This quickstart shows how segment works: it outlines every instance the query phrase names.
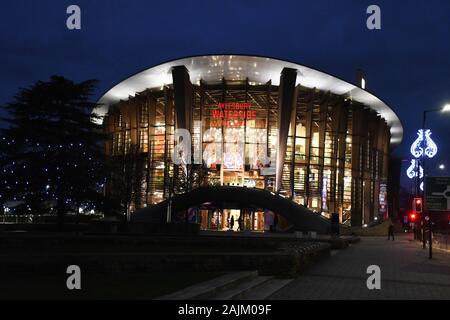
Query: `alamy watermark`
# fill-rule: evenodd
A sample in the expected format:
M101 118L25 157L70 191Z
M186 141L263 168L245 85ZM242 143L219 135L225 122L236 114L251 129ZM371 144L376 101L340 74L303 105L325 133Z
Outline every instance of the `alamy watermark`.
M371 265L367 267L366 273L370 275L366 281L366 285L369 290L381 290L381 270L379 266L377 265Z
M81 8L77 5L71 5L67 7L66 12L69 15L66 21L66 27L70 30L81 30ZM381 30L381 8L377 5L371 5L367 7L366 12L369 16L366 21L366 27L370 30Z
M66 286L68 290L81 290L81 268L77 265L70 265L69 267L68 265L66 272L69 276L66 281Z
M80 30L81 28L81 8L77 5L71 5L67 7L66 12L69 15L66 21L66 27L70 30Z
M379 6L377 5L371 5L367 8L366 13L370 15L367 19L366 24L367 28L370 30L380 30L381 28L381 10Z

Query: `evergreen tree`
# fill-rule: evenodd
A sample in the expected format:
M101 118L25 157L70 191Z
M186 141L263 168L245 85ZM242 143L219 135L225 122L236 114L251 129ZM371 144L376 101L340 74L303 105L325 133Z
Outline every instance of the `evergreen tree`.
M40 81L29 88L19 90L13 101L4 106L10 116L3 120L7 123L6 129L1 130L0 147L0 203L7 204L18 214L30 214L57 213L60 223L67 212L78 212L79 207L92 208L101 205L103 200L102 191L105 174L103 147L103 135L101 126L95 122L99 117L91 113L96 104L90 100L97 84L97 80L89 80L77 84L60 76L54 76L47 82Z

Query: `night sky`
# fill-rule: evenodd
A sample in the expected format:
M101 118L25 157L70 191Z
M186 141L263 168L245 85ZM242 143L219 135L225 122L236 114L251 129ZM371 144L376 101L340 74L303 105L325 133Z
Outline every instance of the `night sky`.
M404 127L403 144L395 149L394 155L405 160L409 158L409 147L416 137L416 131L421 125L422 110L437 108L450 101L450 0L406 1L322 1L266 1L262 0L218 1L176 1L112 0L106 1L16 0L0 3L0 37L1 41L0 104L10 101L18 89L57 74L78 81L94 78L101 81L96 98L120 81L139 71L162 62L186 56L209 54L254 54L288 60L322 70L350 82L355 82L356 69L361 68L366 72L367 88L391 106L397 113ZM448 168L438 174L450 175L450 113L446 115L433 114L429 116L428 123L433 132L432 136L440 149L435 159L428 162L430 175L441 162ZM82 12L82 31L69 31L66 27L66 8L72 4L80 5ZM382 30L371 31L366 28L366 8L372 4L380 5L382 15Z

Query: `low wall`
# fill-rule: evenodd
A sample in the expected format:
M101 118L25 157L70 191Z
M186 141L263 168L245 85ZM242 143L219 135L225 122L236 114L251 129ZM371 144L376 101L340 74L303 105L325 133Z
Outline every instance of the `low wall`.
M266 252L181 252L101 254L82 254L40 255L2 257L5 259L0 266L0 270L3 274L20 273L30 273L43 274L64 273L67 266L74 264L79 265L84 272L89 273L142 273L156 271L194 271L199 272L256 270L263 275L291 276L301 272L314 262L329 255L329 246L325 244L308 246L300 252L290 251Z
M138 273L156 271L223 271L258 270L261 274L287 276L302 272L306 268L317 260L330 255L331 244L326 243L304 242L274 239L252 239L201 237L168 237L106 236L102 237L76 236L10 236L0 236L0 253L2 260L0 271L4 274L29 274L33 273L44 274L65 273L65 268L70 265L79 265L85 273Z
M389 221L385 221L380 224L372 227L352 227L342 226L340 227L340 231L341 235L346 235L367 236L386 236L387 238L388 233Z

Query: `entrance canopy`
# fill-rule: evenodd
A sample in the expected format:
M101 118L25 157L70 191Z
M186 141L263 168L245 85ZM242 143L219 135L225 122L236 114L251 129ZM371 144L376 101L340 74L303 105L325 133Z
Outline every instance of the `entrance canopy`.
M196 189L188 193L179 195L172 197L172 212L174 213L186 210L193 207L199 207L205 203L212 202L216 204L222 204L226 209L226 203L240 204L241 208L247 208L251 207L267 209L283 217L293 225L293 229L299 231L315 231L321 234L329 233L330 222L326 219L302 206L290 200L283 197L267 191L254 188L236 187L206 187ZM162 223L166 221L167 209L168 201L166 200L156 205L139 210L130 218L132 222Z

